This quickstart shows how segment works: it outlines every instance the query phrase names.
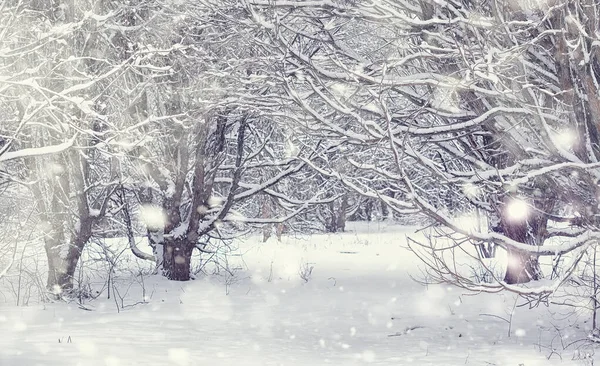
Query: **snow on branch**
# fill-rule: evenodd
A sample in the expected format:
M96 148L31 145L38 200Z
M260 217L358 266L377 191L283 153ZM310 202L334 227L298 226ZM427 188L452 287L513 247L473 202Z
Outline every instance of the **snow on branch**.
M0 156L0 162L3 162L16 159L47 155L63 152L73 146L76 136L73 136L71 139L60 144L54 145L35 148L27 148L11 152L7 152L1 155Z
M411 195L414 202L428 215L433 218L439 223L449 228L455 232L463 235L477 241L488 242L494 243L507 250L514 250L540 256L551 256L562 255L573 251L576 249L589 246L592 242L600 240L600 232L589 230L575 236L560 244L553 244L534 246L519 242L501 234L493 232L485 233L479 232L471 228L465 228L453 219L445 215L415 192L412 184L405 176L404 180L411 191Z

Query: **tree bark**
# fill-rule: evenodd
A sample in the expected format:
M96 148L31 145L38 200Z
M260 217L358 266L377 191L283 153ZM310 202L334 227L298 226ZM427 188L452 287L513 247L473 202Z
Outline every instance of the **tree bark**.
M68 294L72 292L74 288L73 282L75 271L85 245L91 236L91 220L87 220L82 223L78 232L66 240L61 230L52 231L46 234L45 241L45 249L48 261L48 268L47 287L49 291L57 297L63 294Z
M163 265L163 275L170 280L179 281L186 281L190 280L191 262L191 258L194 246L189 243L186 239L180 238L165 238L164 242Z
M56 296L58 296L63 293L70 293L73 289L73 280L78 258L76 259L68 256L64 259L62 256L61 250L64 244L59 241L51 239L46 239L45 243L46 253L48 261L48 268L47 287L50 292Z
M554 203L550 200L537 200L531 203L537 208L531 212L525 220L516 222L507 215L506 210L502 210L502 229L505 235L511 239L523 243L534 246L542 245L547 235L547 229L548 217L543 213L552 211ZM505 274L504 281L509 284L519 284L541 279L543 275L537 256L525 252L514 250L509 250L507 254L507 269Z
M348 199L347 195L343 195L339 209L337 213L337 227L338 231L343 232L345 231L346 220L346 216L348 207Z
M507 254L508 258L507 264L508 263L504 281L508 284L517 284L526 283L535 280L539 280L542 276L541 268L537 257L532 256L528 253L524 252L509 250Z

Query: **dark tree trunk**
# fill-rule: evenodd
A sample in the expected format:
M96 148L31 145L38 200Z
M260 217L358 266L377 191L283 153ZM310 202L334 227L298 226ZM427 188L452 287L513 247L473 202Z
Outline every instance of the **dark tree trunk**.
M186 281L190 280L191 262L191 258L194 246L189 243L186 239L181 238L177 239L165 238L164 242L163 263L162 265L163 269L163 275L170 280L179 281Z
M369 222L372 221L373 217L373 211L374 205L372 200L371 199L367 199L366 201L364 210L365 214L365 220Z
M507 254L508 256L508 263L504 281L508 284L517 284L526 283L535 280L539 280L542 276L540 265L537 257L533 256L526 252L514 251L509 250Z
M384 220L392 219L393 217L393 211L389 209L389 208L385 202L381 202L381 210L382 216ZM395 198L393 195L392 196L392 198Z
M336 210L335 207L335 202L333 201L328 204L328 219L327 217L328 222L326 225L327 232L331 233L335 233L338 231Z
M338 231L343 232L345 231L346 220L346 216L348 207L348 198L345 194L342 198L341 204L337 213L337 227Z
M339 205L336 205L335 201L330 202L327 206L327 216L325 224L326 229L328 233L344 232L346 223L346 217L348 209L348 199L346 194L341 199Z
M525 283L533 280L537 280L540 278L541 272L538 261L528 254L529 253L513 250L509 250L507 254L507 267L504 281L509 284L516 284ZM521 243L528 243L527 230L527 222L512 222L507 218L503 218L503 222L502 225L504 233L509 238Z
M544 212L551 212L554 203L550 200L537 200L533 202L536 209L532 211L525 220L519 221L511 220L503 210L501 223L503 233L509 238L522 243L534 246L542 245L547 235L547 225L548 219ZM537 256L524 252L516 250L509 250L507 254L507 268L504 281L509 284L519 284L541 279L543 275Z

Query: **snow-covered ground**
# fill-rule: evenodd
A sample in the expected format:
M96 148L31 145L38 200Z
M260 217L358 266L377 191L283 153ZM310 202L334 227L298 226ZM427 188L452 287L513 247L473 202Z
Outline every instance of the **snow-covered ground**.
M237 251L228 257L231 274L224 270L184 283L170 282L153 275L119 282L119 296L107 299L106 293L85 305L88 310L81 309L77 304L52 303L17 307L6 302L0 305L0 366L41 365L123 366L132 365L359 365L368 363L378 365L594 365L593 348L583 342L587 330L583 318L561 316L569 310L556 307L529 309L515 306L515 296L510 294L470 294L446 285L421 285L410 278L421 276L420 263L406 248L405 235L412 232L411 228L362 223L353 225L348 233L336 235L315 235L308 237L288 237L279 242L274 238L263 244L258 236L236 241Z

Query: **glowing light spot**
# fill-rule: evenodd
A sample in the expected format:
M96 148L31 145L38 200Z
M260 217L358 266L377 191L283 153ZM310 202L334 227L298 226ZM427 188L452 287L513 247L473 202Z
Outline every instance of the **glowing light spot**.
M453 87L438 87L435 91L433 97L431 101L432 106L446 112L453 113L460 113L461 111L459 106L458 95L454 86L458 82L454 79L449 77L449 83Z
M478 196L480 192L479 188L478 187L471 183L468 183L463 186L463 193L469 198L474 198Z
M223 203L224 199L220 197L214 196L213 196L209 198L207 204L208 202L209 207L214 208L212 207L217 207L221 205Z
M286 142L285 153L288 158L292 157L297 156L300 150L292 141L288 139Z
M51 290L53 294L58 296L59 295L62 293L62 288L58 285L56 284L52 286L52 290ZM58 269L57 272L60 272Z
M331 87L331 89L334 95L340 98L345 99L351 97L354 92L354 89L348 85L344 83L334 83Z
M168 356L170 361L179 366L186 366L190 364L190 355L188 350L183 348L172 348L168 350Z
M376 357L374 352L369 350L362 352L362 358L366 363L370 363L374 362Z
M96 355L97 353L97 349L95 345L92 341L87 340L83 340L78 342L77 341L77 346L81 355L90 357Z
M17 331L24 331L28 329L27 324L21 321L17 321L14 325L14 330Z
M529 211L529 207L527 203L523 200L519 199L514 199L507 204L506 211L509 221L522 221L526 219L528 215Z
M204 206L205 205L200 205L197 210L201 215L205 215L208 211L208 207Z
M104 359L104 361L106 366L120 366L121 364L118 358L111 356L109 356Z
M479 230L480 226L480 221L476 215L472 214L468 214L460 217L456 220L460 223L461 227L469 231L475 231Z
M505 257L503 261L506 265L507 271L512 270L514 273L514 271L518 271L522 268L522 264L518 257L509 255Z
M48 164L46 167L46 173L50 176L58 176L64 173L65 169L62 165L53 162L53 163Z
M152 205L144 205L140 207L140 217L143 223L146 225L148 229L155 230L163 229L167 221L167 218L164 212L160 207Z
M518 337L524 337L526 335L526 331L523 329L518 329L515 331L515 335Z
M573 131L569 130L564 130L566 131L562 131L555 136L555 143L560 147L564 149L569 149L573 147L577 141L578 140L577 136Z

